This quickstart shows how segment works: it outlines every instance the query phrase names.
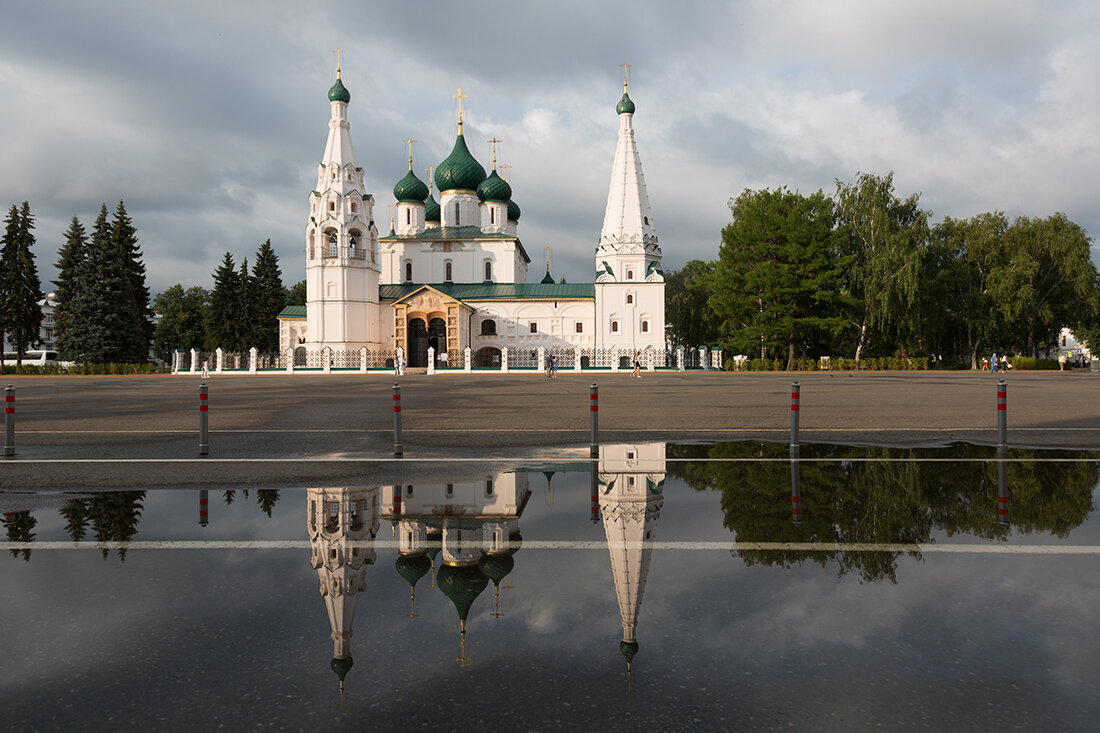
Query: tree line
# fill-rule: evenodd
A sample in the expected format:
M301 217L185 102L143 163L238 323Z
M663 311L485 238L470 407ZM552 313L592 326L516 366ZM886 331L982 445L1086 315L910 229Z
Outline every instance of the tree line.
M1054 347L1061 328L1068 327L1087 341L1099 335L1100 279L1089 252L1091 237L1061 212L1043 219L1020 216L1011 221L1003 212L982 213L965 220L948 217L932 226L915 193L902 200L894 192L892 173L882 176L860 173L852 183L837 181L833 197L820 191L808 196L783 188L746 191L730 202L732 221L724 229L717 261L692 260L666 279L666 317L670 340L682 345L719 344L727 353L781 361L788 369L822 356L850 356L858 363L867 356L936 355L976 368L979 356L989 351L1037 356Z

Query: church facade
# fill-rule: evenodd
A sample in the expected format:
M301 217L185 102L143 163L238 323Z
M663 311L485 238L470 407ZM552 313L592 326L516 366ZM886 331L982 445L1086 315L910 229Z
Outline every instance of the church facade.
M527 282L531 259L519 235L520 210L509 183L498 173L495 152L489 174L470 152L464 137L460 90L457 134L452 152L434 169L434 189L415 176L410 149L408 170L393 188L396 209L388 235L380 236L374 220L374 197L364 191L364 171L355 157L348 118L350 95L337 70L337 80L329 91L331 119L315 188L309 195L309 213L305 236L307 305L287 307L279 316L281 353L316 354L367 351L397 354L411 367L461 367L468 359L476 367L501 366L501 355L572 351L577 364L625 360L640 351L644 365L665 366L664 277L661 268L661 255L632 126L635 107L625 87L616 109L620 125L603 226L596 249L594 283L555 283L548 268L540 282Z

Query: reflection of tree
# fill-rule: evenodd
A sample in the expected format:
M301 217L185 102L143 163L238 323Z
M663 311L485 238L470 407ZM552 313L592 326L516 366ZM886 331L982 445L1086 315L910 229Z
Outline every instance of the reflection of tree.
M950 535L964 533L987 539L1006 539L1010 526L997 522L997 464L994 460L965 462L920 462L912 460L851 460L856 459L910 459L944 455L931 449L854 448L841 446L803 446L801 465L801 523L791 521L791 469L786 461L717 462L712 459L784 458L788 455L785 444L728 443L711 446L668 446L668 458L711 459L668 463L668 471L697 490L720 490L725 526L736 534L738 542L859 543L928 543L936 529ZM1096 461L1041 462L1041 451L1014 450L1007 466L1011 528L1021 533L1049 532L1061 537L1080 524L1092 509L1091 493L1100 475ZM895 580L897 552L851 552L838 549L818 552L795 550L768 551L738 550L737 554L748 564L791 566L809 559L822 565L835 562L840 574L856 573L862 581ZM992 449L970 446L955 446L950 457L993 457ZM804 460L825 457L828 461Z
M256 492L257 502L264 513L271 518L273 508L279 498L279 490L267 490L261 489Z
M36 535L33 530L37 523L37 519L32 516L29 511L19 511L4 514L3 521L9 542L30 543L34 541ZM10 552L12 557L16 558L22 553L24 561L29 561L31 549L18 550L13 548Z
M232 505L235 498L236 490L223 490L223 500L227 506Z
M59 511L62 517L66 519L65 530L74 542L80 542L85 537L89 521L89 500L85 498L75 498L66 501Z
M92 529L98 543L116 542L123 543L131 541L136 534L145 496L145 491L98 492L88 499L89 511ZM119 559L124 562L126 552L125 548L118 548ZM105 546L102 550L104 559L108 558L109 551Z

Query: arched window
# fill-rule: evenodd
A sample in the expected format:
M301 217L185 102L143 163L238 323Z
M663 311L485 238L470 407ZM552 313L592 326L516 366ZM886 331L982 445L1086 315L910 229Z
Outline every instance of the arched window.
M627 279L629 280L633 280L634 276L634 272L632 268L627 268L626 273Z
M327 257L338 257L338 241L335 232L330 231L328 235L328 246Z
M484 264L484 281L492 281L492 262L487 260Z
M460 203L456 201L455 206L455 215L454 226L460 226Z
M405 263L405 282L412 282L412 264L410 260Z
M485 336L488 335L496 335L496 326L495 321L490 319L482 321L481 326L481 335Z
M491 478L486 480L486 486L485 491L486 497L492 497L494 492L493 482Z
M610 327L610 331L613 333L617 333L618 331L618 322L616 321L611 321Z
M349 232L348 258L361 258L362 254L357 249L358 245L357 245L359 233L356 231Z
M406 208L406 225L411 225L411 208Z
M449 282L452 281L453 269L452 262L448 261L445 264L445 281Z
M335 203L334 201L330 201L328 206L328 210L330 211L334 211L335 209Z
M648 332L648 325L649 325L647 320L643 320L641 323L641 332L646 333L644 332Z
M648 217L643 217L644 226L649 224L648 219Z
M626 296L626 304L633 304L634 300L634 297L632 293L628 293Z
M495 224L495 209L491 207L490 208L490 222L491 224Z

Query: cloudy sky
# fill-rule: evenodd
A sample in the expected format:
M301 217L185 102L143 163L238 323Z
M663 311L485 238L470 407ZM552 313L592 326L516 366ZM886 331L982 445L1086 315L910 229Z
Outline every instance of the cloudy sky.
M1100 231L1094 181L1100 168L1100 6L1094 2L1015 2L939 0L883 3L876 0L634 3L387 2L328 4L294 2L73 2L14 3L0 26L0 206L28 200L37 219L37 256L43 280L50 280L63 233L74 213L89 227L102 203L125 202L137 225L153 292L176 283L207 286L222 254L252 258L262 240L272 239L288 285L304 277L304 224L327 132L335 47L344 48L343 77L352 95L349 115L357 154L377 203L375 219L387 231L393 184L406 172L405 138L416 138L415 166L421 177L448 154L457 128L452 93L464 88L468 139L476 156L489 168L488 139L496 136L522 216L519 235L532 258L531 279L541 278L544 247L552 247L554 275L590 282L593 250L601 228L617 127L614 107L621 93L621 63L629 61L637 138L667 271L691 258L715 258L730 199L746 188L779 187L830 192L859 172L894 173L897 194L918 193L935 221L993 210L1040 217L1062 210L1094 236Z

